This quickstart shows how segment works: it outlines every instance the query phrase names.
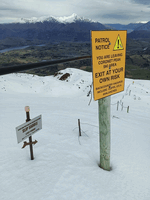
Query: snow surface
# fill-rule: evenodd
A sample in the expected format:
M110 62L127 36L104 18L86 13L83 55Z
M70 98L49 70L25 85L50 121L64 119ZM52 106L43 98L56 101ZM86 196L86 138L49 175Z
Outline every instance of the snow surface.
M92 81L92 73L76 69L67 68L69 69L61 70L62 74L55 76L40 77L21 73L0 76L0 91L1 95L0 102L1 135L0 144L0 200L102 200L150 200L150 93L150 81L125 79L125 91L111 96L111 171L105 171L99 167L99 139L98 116L98 102L93 100L93 98L89 106L91 96L87 96L90 90L90 86ZM22 149L23 142L18 144L16 134L15 128L25 122L26 115L24 109L25 106L30 106L30 115L31 119L41 114L42 116L42 129L33 135L33 139L39 142L33 146L35 160L30 160L30 156L29 147ZM78 118L81 122L82 136L78 138ZM70 76L64 81L58 80L64 73L70 73ZM121 102L117 112L117 101ZM123 110L121 109L122 101L124 106ZM127 114L127 105L130 109Z

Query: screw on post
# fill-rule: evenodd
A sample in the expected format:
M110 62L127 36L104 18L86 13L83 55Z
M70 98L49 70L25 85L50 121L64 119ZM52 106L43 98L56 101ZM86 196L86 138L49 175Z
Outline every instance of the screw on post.
M30 150L31 160L34 160L33 151L33 149L32 144L33 144L32 140L32 136L29 137ZM29 114L30 108L31 107L27 106L25 107L26 115L26 119L27 117L26 122L27 122L31 120L30 117L30 112Z

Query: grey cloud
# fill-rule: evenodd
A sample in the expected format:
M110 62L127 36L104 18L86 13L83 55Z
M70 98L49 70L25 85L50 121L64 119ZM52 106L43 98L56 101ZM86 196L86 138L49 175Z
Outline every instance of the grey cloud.
M32 4L28 4L29 0L0 0L0 21L2 21L10 19L14 21L18 18L25 18L45 16L51 15L54 16L68 16L74 13L82 17L88 18L103 23L123 23L125 24L133 22L142 21L148 21L150 14L148 7L150 6L150 0L130 0L126 1L120 0L82 0L84 1L78 0L66 1L64 4L62 0L55 0L50 1L44 0L32 0Z
M8 7L0 7L1 16L13 17L17 17L16 16L20 18L21 17L26 17L24 16L29 17L27 16L32 17L34 15L38 15L38 12L34 10L23 9Z
M135 16L128 14L123 13L121 14L112 13L108 14L102 15L102 17L108 19L106 18L112 19L114 19L119 20L117 19L122 20L134 19L135 17Z
M148 5L150 5L150 0L132 0L132 2L139 4Z
M0 7L0 11L12 11L10 12L14 11L15 12L20 10L18 9L5 7Z

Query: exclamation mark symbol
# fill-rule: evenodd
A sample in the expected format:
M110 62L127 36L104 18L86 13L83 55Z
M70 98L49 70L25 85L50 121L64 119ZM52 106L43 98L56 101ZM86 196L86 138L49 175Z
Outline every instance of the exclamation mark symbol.
M119 48L119 38L118 40L118 44L117 48Z

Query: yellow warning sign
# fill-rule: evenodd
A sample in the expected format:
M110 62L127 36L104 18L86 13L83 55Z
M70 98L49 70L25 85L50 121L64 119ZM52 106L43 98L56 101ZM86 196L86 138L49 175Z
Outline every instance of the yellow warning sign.
M123 50L123 47L119 34L115 43L114 50Z
M92 62L93 78L93 82L94 100L98 100L99 99L104 98L113 94L120 92L124 90L125 69L126 49L126 43L127 31L91 31L92 53ZM119 50L121 51L116 51Z

